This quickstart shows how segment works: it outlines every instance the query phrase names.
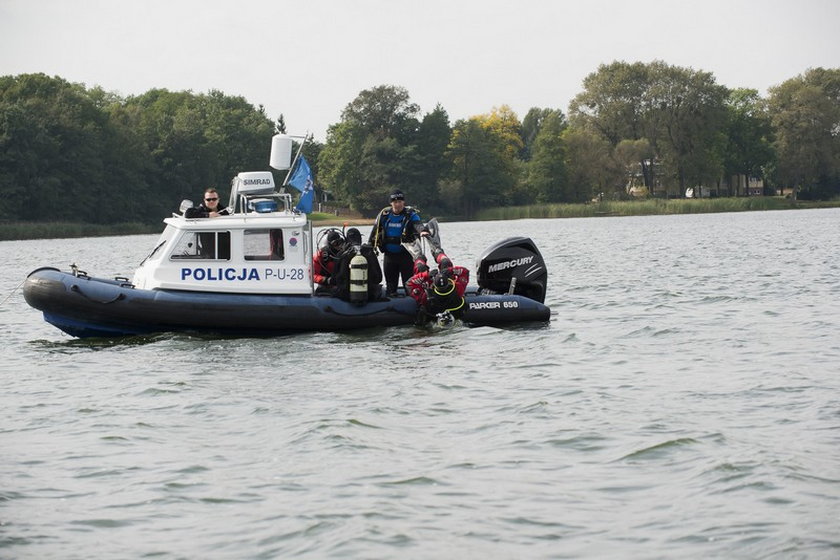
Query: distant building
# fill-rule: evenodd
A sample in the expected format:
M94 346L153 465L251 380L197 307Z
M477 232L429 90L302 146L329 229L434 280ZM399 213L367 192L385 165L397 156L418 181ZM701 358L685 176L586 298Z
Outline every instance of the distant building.
M764 196L764 184L763 179L755 177L749 177L747 188L747 192L748 196Z
M712 196L712 192L710 188L705 186L700 186L696 187L688 187L685 192L685 198L709 198Z

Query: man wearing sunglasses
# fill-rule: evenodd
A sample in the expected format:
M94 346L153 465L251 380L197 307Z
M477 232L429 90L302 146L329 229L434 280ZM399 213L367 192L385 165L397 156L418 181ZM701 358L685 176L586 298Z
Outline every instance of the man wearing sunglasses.
M198 210L202 213L202 216L205 212L207 217L216 217L222 215L228 215L229 212L225 205L221 203L218 193L215 188L210 187L205 191L203 201Z

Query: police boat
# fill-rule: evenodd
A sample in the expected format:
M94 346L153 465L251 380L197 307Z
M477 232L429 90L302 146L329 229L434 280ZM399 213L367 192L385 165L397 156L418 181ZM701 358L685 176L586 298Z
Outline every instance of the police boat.
M30 272L24 283L24 297L29 305L43 312L44 320L74 337L114 337L165 332L197 332L227 335L275 335L319 331L340 331L414 324L419 312L412 297L385 297L383 289L368 289L365 265L351 266L349 298L317 295L312 278L312 258L316 240L308 216L293 209L291 195L276 187L271 171L241 172L232 180L229 214L211 218L197 216L185 200L179 212L164 220L165 228L148 256L142 261L132 277L96 278L73 265L68 272L47 266ZM476 268L478 286L468 287L462 321L469 326L504 326L518 323L549 321L550 311L544 302L547 279L546 264L532 240L519 236L501 241L483 252ZM270 165L279 170L291 169L292 136L276 135L272 142Z

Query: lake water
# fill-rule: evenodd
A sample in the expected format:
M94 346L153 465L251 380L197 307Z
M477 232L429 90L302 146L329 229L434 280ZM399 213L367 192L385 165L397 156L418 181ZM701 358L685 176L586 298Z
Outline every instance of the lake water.
M840 558L840 209L752 213L441 224L444 246L456 262L470 266L486 245L512 235L532 236L548 262L551 321L547 326L437 330L403 327L348 334L316 334L260 339L165 334L114 341L78 341L50 326L23 299L19 285L30 270L46 264L68 269L71 262L95 276L130 276L157 236L1 242L5 265L0 272L0 376L0 559L179 558Z

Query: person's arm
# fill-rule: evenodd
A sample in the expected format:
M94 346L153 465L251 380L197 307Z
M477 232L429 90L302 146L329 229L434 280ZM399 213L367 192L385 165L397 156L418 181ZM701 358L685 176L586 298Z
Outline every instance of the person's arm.
M455 281L456 292L457 292L459 296L463 297L469 282L469 270L463 267L455 266L452 270Z
M373 248L363 247L362 253L367 260L368 266L368 275L369 283L380 284L383 279L382 270L378 259L372 249Z
M380 248L378 246L381 238L380 232L382 228L382 220L386 209L382 209L378 214L371 230L368 241L368 244L375 249L375 250Z
M429 275L426 271L422 273L419 273L411 277L406 283L406 289L409 295L421 306L425 304L427 299L427 295L426 288L428 284Z
M417 236L425 237L431 234L421 219L418 213L413 212L409 224Z
M330 272L326 270L320 257L320 251L313 256L313 280L316 284L323 285L328 285L330 276Z

